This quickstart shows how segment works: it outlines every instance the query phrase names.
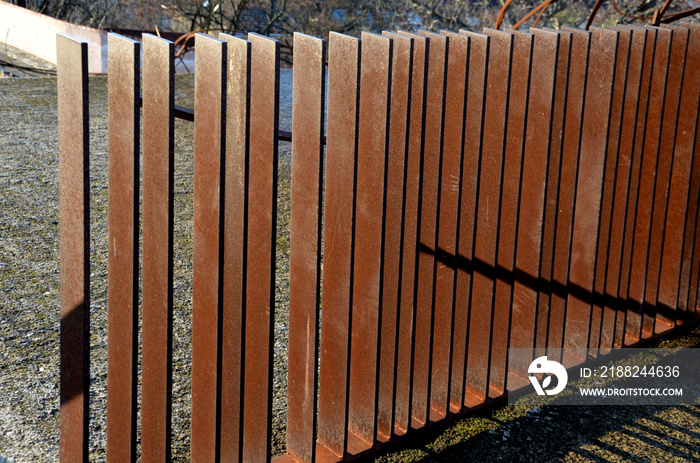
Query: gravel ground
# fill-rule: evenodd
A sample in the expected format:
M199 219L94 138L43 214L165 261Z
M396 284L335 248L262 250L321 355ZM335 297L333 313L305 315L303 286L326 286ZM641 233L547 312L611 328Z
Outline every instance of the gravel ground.
M27 79L0 79L0 187L1 191L0 280L2 302L0 309L0 461L58 461L59 357L58 169L56 84L53 78ZM93 76L90 80L91 220L91 350L91 414L90 451L92 460L105 460L106 420L107 258L107 79ZM184 462L189 456L190 396L192 248L193 123L176 120L176 196L174 298L174 376L173 459ZM290 169L290 144L280 143L277 276L273 416L274 452L283 452L285 413L288 286L288 241ZM282 70L280 129L291 130L291 71ZM193 108L193 76L177 76L176 81L176 104Z

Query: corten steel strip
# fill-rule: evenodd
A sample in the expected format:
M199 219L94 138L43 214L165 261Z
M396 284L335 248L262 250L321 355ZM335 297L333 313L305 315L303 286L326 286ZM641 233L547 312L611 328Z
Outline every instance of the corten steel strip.
M617 161L610 224L607 252L607 266L605 276L603 319L604 334L601 343L601 347L621 347L625 328L624 302L620 298L620 281L622 262L623 243L628 205L632 159L635 137L635 128L639 109L645 31L634 31L624 28L606 26L619 32L621 47L618 58L624 53L624 43L628 43L626 73L618 72L615 79L624 78L624 99L616 153ZM610 328L613 331L611 338L609 333ZM609 328L610 318L613 326ZM618 100L614 96L613 103Z
M213 461L218 457L220 358L219 354L221 311L221 273L222 239L221 206L223 196L222 173L225 149L223 135L225 121L226 43L204 34L196 34L197 58L195 64L195 111L198 115L195 121L194 186L194 234L193 257L192 392L191 452L193 461Z
M601 348L606 351L613 347L613 341L615 325L615 307L609 307L604 310L605 304L605 287L607 279L608 259L610 252L610 238L612 225L614 201L626 202L626 196L615 199L615 186L617 181L618 159L625 96L631 34L630 30L619 30L615 29L619 35L618 48L616 56L616 70L613 85L613 90L608 137L608 142L604 172L603 190L598 235L598 245L592 314L591 319L591 329L588 346L594 349ZM622 176L628 175L628 168L623 168Z
M525 32L514 32L514 38L508 106L505 152L503 163L501 201L498 213L499 217L496 268L494 272L495 288L493 316L491 327L491 354L489 378L489 394L492 398L505 393L506 380L507 351L509 343L514 291L513 273L516 259L516 241L521 180L524 164L524 152L529 121L529 94L531 83L531 70L534 61L546 73L555 69L548 63L538 63L533 55L533 44L539 42L535 35ZM546 58L556 57L556 41L553 49L546 50L552 54ZM546 160L537 168L546 168ZM550 130L548 126L546 131L540 135L545 136ZM532 251L539 254L539 247ZM531 307L534 313L536 305ZM550 34L556 39L556 34Z
M142 406L142 419L141 457L143 461L165 461L170 459L172 392L172 346L174 187L174 43L149 34L143 35L143 123L144 129L143 152L143 291Z
M350 311L352 283L352 257L354 222L354 194L357 138L356 129L360 66L359 62L360 40L331 32L329 39L326 168L326 194L324 226L324 262L322 310L321 347L319 389L318 440L336 459L345 456L347 441L347 404L349 381Z
M225 164L224 195L223 280L221 371L221 460L226 461L239 461L241 457L243 355L246 273L247 216L248 212L247 186L249 150L250 94L250 42L225 34L220 34L220 39L227 42L226 110L225 127L226 147Z
M321 220L323 182L325 78L326 41L302 34L294 33L294 76L292 122L293 133L292 149L291 222L289 331L287 414L287 453L301 461L312 462L315 457L315 437L318 375L318 339L320 296Z
M683 200L687 199L687 215L683 220L685 224L684 235L682 239L682 255L677 258L680 262L680 282L678 290L678 308L681 314L692 315L695 308L689 305L688 300L690 285L690 268L695 237L698 197L700 182L700 162L695 160L696 146L697 122L699 105L694 103L700 100L700 81L700 25L684 23L682 24L690 29L688 52L686 59L683 93L681 100L681 110L676 146L677 158L682 166L688 156L691 162L688 192ZM665 251L662 272L671 271L668 266L673 266L676 261L672 253L667 256ZM660 302L664 303L672 299L670 291L662 284L660 295ZM671 198L675 197L672 190Z
M485 97L485 109L483 117L483 141L478 185L473 264L470 317L467 350L466 389L465 406L473 406L481 404L488 396L488 381L491 345L490 341L493 307L494 286L498 232L498 216L500 200L502 171L505 152L505 144L509 85L514 36L510 33L485 28L484 33L490 37Z
M656 171L657 176L652 223L647 290L647 298L655 307L656 315L653 332L662 333L675 327L678 280L678 272L670 271L664 274L662 267L667 241L672 242L674 233L679 230L678 224L684 221L687 196L675 199L675 203L671 201L671 190L678 186L677 176L679 165L683 163L682 155L678 156L674 153L680 114L681 98L689 35L689 29L684 27L663 25L661 29L668 29L673 32L666 87L666 94L663 123L661 134L659 159ZM671 287L676 296L671 303L660 303L661 286ZM668 221L669 217L674 217L674 213L678 214L675 222ZM680 253L676 253L675 261L680 262ZM684 168L686 178L689 166Z
M109 51L108 56L110 73L108 77L109 125L109 160L108 263L108 343L107 458L111 461L136 461L136 451L138 300L138 286L139 180L139 133L140 43L114 34L108 34Z
M628 27L633 31L632 42L632 56L640 52L642 56L642 70L637 117L635 124L635 132L631 160L632 164L630 178L628 201L625 223L622 260L620 278L619 293L624 309L624 322L625 333L622 337L622 345L625 346L636 343L639 339L641 327L641 319L638 308L633 306L633 302L629 300L628 295L630 284L630 274L634 241L634 235L642 159L650 93L651 76L656 36L655 32L639 27Z
M548 165L542 243L542 252L540 268L541 281L538 297L538 313L535 346L549 346L549 329L553 319L553 314L550 310L553 287L552 281L554 264L554 243L557 226L559 185L560 176L567 94L567 84L569 73L569 64L572 34L564 31L556 31L559 35L559 46L555 74L554 107L552 116L550 150Z
M61 350L60 425L60 444L59 457L61 462L88 461L89 389L89 338L90 274L89 223L89 113L87 59L87 44L66 35L57 34L57 75L59 138L60 283Z
M400 31L401 35L411 38L414 45L411 78L410 112L408 130L408 143L406 163L402 247L401 279L398 332L398 349L396 369L395 426L395 434L406 434L411 424L412 390L413 337L415 314L415 292L417 285L418 218L422 164L422 155L427 81L426 77L429 51L429 38Z
M383 35L393 40L392 72L391 81L391 105L389 117L389 148L387 160L386 185L385 241L383 263L383 278L381 328L381 342L379 364L379 377L377 411L377 439L385 443L394 435L396 375L398 351L397 346L399 331L399 312L401 281L401 269L404 199L409 136L408 132L411 100L411 73L413 61L413 38L384 31Z
M466 105L464 146L459 204L458 231L456 254L458 259L455 286L455 308L453 326L453 341L450 392L450 401L451 411L455 413L461 411L464 406L467 338L469 326L471 283L473 268L473 256L475 224L476 199L481 158L487 65L490 36L463 30L459 33L470 37L470 50L468 68L468 82L466 94Z
M444 118L445 84L448 38L443 35L421 31L421 34L430 38L430 52L428 60L426 100L426 108L421 196L419 207L419 244L415 326L414 337L413 394L412 409L415 426L420 427L428 424L431 418L430 401L430 385L432 349L433 344L432 331L434 313L436 256L435 252L437 241L437 213L439 205L439 177L442 153L442 130Z
M469 37L441 30L441 34L447 36L449 41L445 96L442 161L440 174L438 223L437 258L433 336L430 407L440 417L445 417L449 411L451 357L454 307L454 298L457 256L457 236L460 184L464 143L464 122L466 107L467 66L469 57Z
M568 272L573 221L573 214L583 115L583 107L586 90L586 76L589 58L590 33L579 29L563 28L564 32L571 34L571 49L568 68L567 96L558 184L554 188L558 190L557 203L557 213L552 266L552 289L549 310L548 348L557 349L563 347L566 312ZM562 361L555 356L555 360Z
M391 38L371 33L362 33L362 40L359 109L358 124L358 143L355 216L356 224L354 262L349 401L349 431L362 441L352 440L359 445L350 447L348 451L353 455L374 445L376 437L376 399L378 392L377 386L379 375L377 354L380 344L380 334L382 287L382 268L385 192L385 173L388 144L389 106L390 102L393 42Z
M271 455L273 347L276 240L279 97L279 63L280 45L278 41L250 32L247 39L251 42L250 137L248 227L248 236L253 237L247 244L247 276L245 320L245 345L243 425L243 461L259 462L269 460Z
M588 346L597 246L597 234L599 226L603 178L608 136L616 53L618 48L618 32L610 29L591 28L591 42L582 128L573 226L571 242L571 251L565 324L564 348L582 348ZM578 359L570 359L577 363Z
M517 248L512 255L507 256L510 260L508 270L514 271L515 277L512 292L512 317L510 327L510 347L517 348L547 347L535 344L538 318L549 318L547 313L537 314L540 270L548 167L548 162L551 149L551 137L559 43L559 36L556 32L536 29L530 29L534 36L534 43L532 51L532 68L529 74L529 88L526 133L523 134L524 150L522 154L522 181L517 186L520 191L520 210L513 211L517 221L509 226L517 229ZM504 175L504 201L506 185L510 182ZM499 370L505 373L506 363L499 365ZM498 386L504 389L505 379ZM514 51L514 63L519 52ZM535 355L544 355L543 351ZM499 266L507 264L499 262Z
M640 339L646 339L653 334L655 301L651 301L646 291L649 260L649 254L656 176L659 155L661 128L664 115L664 104L666 89L666 79L668 68L672 31L665 29L659 29L651 27L648 34L657 36L654 53L647 121L641 161L641 167L630 276L628 297L634 305L633 307L642 317Z

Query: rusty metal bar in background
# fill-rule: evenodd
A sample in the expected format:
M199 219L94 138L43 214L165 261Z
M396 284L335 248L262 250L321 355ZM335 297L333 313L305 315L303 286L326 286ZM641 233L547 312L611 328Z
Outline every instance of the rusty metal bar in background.
M251 74L250 107L256 109L250 112L250 140L248 230L247 253L246 286L244 391L243 412L243 461L268 461L271 454L271 440L274 330L277 194L280 45L278 41L250 32L248 39L251 43Z
M143 86L144 92L143 124L144 128L143 149L143 248L142 362L142 423L141 456L143 461L168 461L171 455L172 399L173 250L174 216L174 86L173 43L150 34L143 34Z
M228 56L227 60L226 93L225 144L223 225L225 233L223 239L223 283L221 331L222 335L221 356L221 461L240 461L241 453L243 386L244 332L246 272L248 193L248 179L250 104L250 42L225 34L220 34L220 39L227 42Z
M195 122L194 187L193 301L192 330L192 400L191 449L192 461L214 461L218 458L219 438L219 395L221 308L222 264L222 205L223 195L222 174L225 148L223 137L225 122L226 42L199 33L197 37L197 59L195 63L195 110L204 117L198 117Z
M87 61L87 44L60 33L57 37L58 105L60 248L60 336L61 340L60 429L60 444L59 457L61 462L88 462L90 358L89 322L90 290L89 140L89 107Z
M324 148L323 142L324 122L326 41L296 32L294 36L295 59L292 118L293 137L292 148L291 220L290 233L290 281L287 416L287 453L300 461L310 462L315 460L317 411L320 289L322 244L322 224Z
M140 84L140 43L114 34L108 34L109 54L108 98L109 102L108 163L108 354L107 370L108 388L107 413L107 452L109 461L136 461L138 329L139 257L140 145L140 113L138 99Z

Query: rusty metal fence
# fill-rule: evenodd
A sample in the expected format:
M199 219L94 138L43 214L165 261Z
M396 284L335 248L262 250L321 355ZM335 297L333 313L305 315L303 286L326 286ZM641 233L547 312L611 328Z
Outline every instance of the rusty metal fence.
M636 345L696 318L700 272L698 110L700 103L700 25L513 31L363 34L359 39L332 33L328 42L297 34L294 43L287 453L274 461L329 462L349 459L444 419L501 399L506 390L507 347L594 347L602 354L613 347ZM265 461L271 459L271 412L279 97L279 43L251 33L246 40L222 34L220 38L196 36L191 460L196 461ZM109 45L109 299L107 456L111 462L136 459L137 415L141 418L140 460L165 461L170 458L172 371L174 116L173 78L173 43L145 34L141 74L140 44L112 34ZM58 37L61 241L61 461L88 459L89 317L88 118L85 44ZM142 357L138 359L139 222L143 222ZM137 364L142 361L141 408L137 409ZM143 153L138 146L143 122Z

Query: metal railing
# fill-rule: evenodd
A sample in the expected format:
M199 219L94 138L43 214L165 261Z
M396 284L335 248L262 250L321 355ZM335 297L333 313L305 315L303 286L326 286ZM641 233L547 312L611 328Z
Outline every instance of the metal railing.
M291 246L287 420L287 453L275 461L339 461L349 459L437 422L504 398L507 347L591 347L603 354L613 347L637 345L695 319L700 272L698 116L700 97L700 25L513 31L363 34L361 39L330 34L326 82L326 42L295 34L292 143ZM263 461L271 459L272 374L279 95L279 43L252 33L247 39L198 35L196 56L191 459ZM139 71L140 43L112 35L109 44L109 251L108 460L125 462L136 458L137 366L141 360L141 461L164 461L170 459L172 376L174 108L173 43L145 34L143 41L143 75ZM87 460L89 364L89 250L86 46L62 35L58 40L61 242L61 461ZM137 348L139 221L143 224L142 359ZM139 153L139 120L148 134Z

